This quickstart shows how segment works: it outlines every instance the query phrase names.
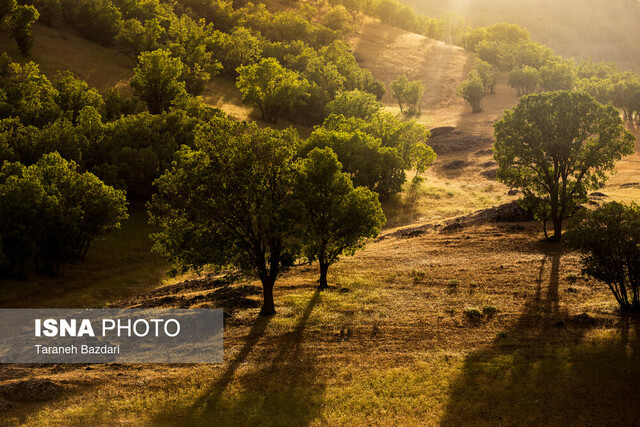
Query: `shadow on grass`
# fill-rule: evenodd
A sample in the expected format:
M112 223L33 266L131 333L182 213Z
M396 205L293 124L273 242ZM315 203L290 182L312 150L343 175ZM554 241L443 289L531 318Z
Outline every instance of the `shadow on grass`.
M297 323L293 331L272 337L265 337L265 333L270 322L269 318L259 317L255 322L243 346L236 356L229 362L221 376L181 414L160 414L158 421L165 425L169 419L174 425L264 425L271 426L308 425L319 416L324 394L324 385L318 383L316 376L316 361L312 351L304 349L304 334L309 317L320 298L320 293L316 290ZM258 351L256 345L262 338L269 339ZM245 366L251 366L249 371L244 370ZM251 363L246 363L251 353Z
M561 252L550 252L542 262L537 294L528 301L519 320L511 329L501 333L489 347L469 355L465 360L461 375L452 385L445 413L441 421L445 425L637 425L640 420L640 345L640 321L636 318L620 318L618 333L589 340L583 339L590 326L573 322L566 312L559 309L558 288ZM548 270L550 270L545 293L542 288Z

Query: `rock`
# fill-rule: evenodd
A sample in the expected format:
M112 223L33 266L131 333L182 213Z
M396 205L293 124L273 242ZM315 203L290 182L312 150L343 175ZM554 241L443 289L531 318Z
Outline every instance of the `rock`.
M609 197L605 194L600 192L593 192L589 194L589 197L600 198Z
M58 396L61 392L63 387L47 378L42 379L38 378L33 378L25 380L1 385L0 388L0 397L14 401L46 401Z
M593 325L593 324L597 323L597 319L594 318L586 313L581 313L581 314L573 316L571 319L573 323L583 326Z
M491 180L495 180L497 175L497 168L491 168L493 169L488 169L480 173L484 176L484 177Z
M442 127L437 127L430 130L431 136L432 138L447 134L455 130L455 128L451 126L444 126Z

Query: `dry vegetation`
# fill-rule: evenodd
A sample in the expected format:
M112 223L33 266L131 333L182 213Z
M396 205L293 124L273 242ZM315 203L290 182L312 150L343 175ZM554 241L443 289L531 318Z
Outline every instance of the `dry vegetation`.
M117 271L99 281L98 264L109 262L109 242L100 242L84 266L90 271L81 277L73 265L60 282L49 282L29 290L11 291L3 284L2 306L101 306L119 296L121 306L225 307L225 363L221 365L5 365L0 370L2 384L18 383L26 378L48 378L62 388L53 400L19 402L5 414L7 424L48 424L247 425L410 425L631 424L639 421L640 327L637 319L621 318L607 289L582 277L577 255L543 241L538 223L490 223L447 233L432 231L413 238L380 238L354 257L343 260L330 270L330 291L316 292L316 265L293 268L275 286L278 315L269 319L258 318L259 282L222 283L211 276L177 285L162 280L164 263L147 255L148 242L139 236L139 246L115 246ZM440 158L419 185L408 183L404 192L384 206L390 220L384 236L408 224L436 222L515 199L504 186L492 180L491 123L518 100L511 89L499 83L496 94L485 97L485 112L474 115L453 93L473 61L464 51L367 20L353 40L358 59L387 85L402 71L427 82L421 121L432 126L454 126L455 130L435 131L433 141ZM59 61L99 87L113 85L129 76L115 53L91 45L92 50ZM617 174L601 191L613 198L629 201L640 195L640 158L637 153L621 162ZM239 104L239 94L226 80L212 82L204 98L240 118L255 118L255 112ZM72 39L39 26L34 56L47 71L59 66L45 49L44 35ZM91 282L91 286L66 292L55 290L66 279L71 283ZM148 266L127 280L127 263L139 263ZM107 64L121 71L105 70L91 62L96 54L96 64ZM389 111L396 108L391 99L385 99ZM73 39L74 47L86 42ZM48 285L53 293L41 292Z

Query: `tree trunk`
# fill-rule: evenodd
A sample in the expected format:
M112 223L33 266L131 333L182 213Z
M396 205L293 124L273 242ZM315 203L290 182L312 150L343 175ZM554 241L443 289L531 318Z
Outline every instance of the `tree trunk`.
M328 289L327 274L329 266L329 262L320 261L320 276L319 285L318 289L322 290L324 289Z
M557 242L561 240L562 230L562 218L555 218L553 219L554 229L554 234L551 239L553 241Z
M273 292L274 280L268 279L262 281L263 289L263 305L259 315L266 316L271 316L276 314L273 296Z

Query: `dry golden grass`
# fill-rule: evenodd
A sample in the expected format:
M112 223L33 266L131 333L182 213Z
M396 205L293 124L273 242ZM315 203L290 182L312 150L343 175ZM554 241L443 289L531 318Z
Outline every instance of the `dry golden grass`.
M54 423L200 425L214 423L222 425L389 425L444 424L448 425L579 424L615 424L640 419L638 405L625 405L640 398L636 385L640 378L640 326L617 316L615 304L604 286L593 284L581 276L577 256L555 245L541 242L538 225L524 224L526 230L514 232L506 225L483 225L453 234L429 234L408 240L391 238L376 241L357 256L344 260L330 270L331 291L316 292L317 266L294 268L276 285L277 316L269 320L257 317L258 309L238 309L226 320L224 365L93 365L89 371L83 366L3 366L0 376L6 380L25 376L50 378L65 385L67 390L56 402L19 406L6 420L11 423L46 424ZM470 320L464 312L474 308L485 311L478 320ZM575 316L588 312L587 323Z

